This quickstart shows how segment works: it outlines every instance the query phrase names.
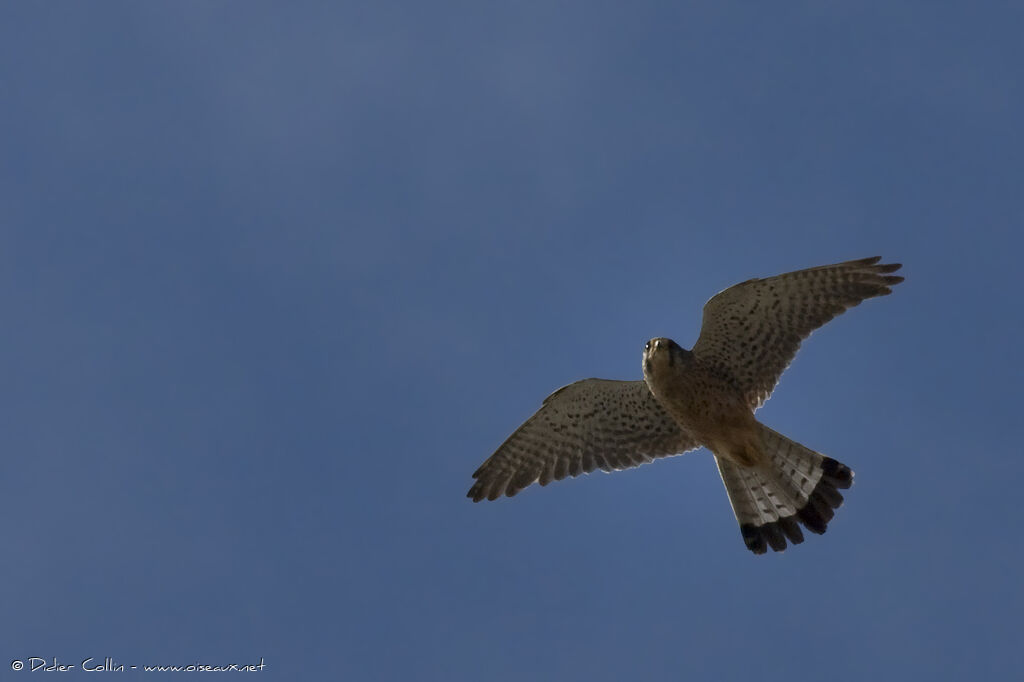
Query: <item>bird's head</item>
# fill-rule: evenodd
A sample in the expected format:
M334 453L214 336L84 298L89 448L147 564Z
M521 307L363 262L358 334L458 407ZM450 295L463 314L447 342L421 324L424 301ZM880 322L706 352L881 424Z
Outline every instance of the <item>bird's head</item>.
M645 378L662 373L671 368L680 368L691 361L692 353L684 349L671 339L658 337L648 341L645 347L643 357L643 368Z

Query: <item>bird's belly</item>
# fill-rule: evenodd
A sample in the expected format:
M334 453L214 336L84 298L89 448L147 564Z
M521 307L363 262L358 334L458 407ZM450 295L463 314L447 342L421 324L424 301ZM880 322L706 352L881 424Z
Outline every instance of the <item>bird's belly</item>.
M741 466L756 466L763 460L761 443L753 416L749 411L734 413L723 413L693 422L692 432L701 443L716 455Z
M699 372L687 372L690 376L677 378L673 381L657 386L653 392L676 422L716 455L743 466L755 466L762 459L760 442L753 413L731 386L713 376L706 376Z

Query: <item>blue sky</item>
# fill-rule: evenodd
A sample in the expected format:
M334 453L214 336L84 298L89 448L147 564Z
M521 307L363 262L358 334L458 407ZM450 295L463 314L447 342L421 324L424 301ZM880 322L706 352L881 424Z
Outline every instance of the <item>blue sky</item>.
M7 3L0 11L0 279L4 330L0 337L0 515L4 519L2 665L36 656L76 665L89 656L130 665L267 662L261 679L456 680L1008 679L1014 669L1024 603L1019 576L1020 390L1022 171L1021 7L1012 3L602 3L547 2L195 3ZM746 278L874 254L904 263L907 280L890 298L865 303L813 335L759 417L778 431L851 465L858 479L828 532L782 554L756 557L745 550L711 457L704 450L611 476L596 475L525 491L515 499L473 506L464 496L474 470L555 388L583 377L639 378L643 342L662 334L692 346L706 299Z

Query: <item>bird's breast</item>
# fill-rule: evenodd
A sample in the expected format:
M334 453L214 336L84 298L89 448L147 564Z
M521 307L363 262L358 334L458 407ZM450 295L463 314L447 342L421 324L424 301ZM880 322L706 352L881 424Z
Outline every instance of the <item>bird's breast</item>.
M725 379L695 364L647 377L648 385L654 395L678 424L714 453L742 465L751 465L759 456L756 435L756 423L753 413L743 400L742 395Z

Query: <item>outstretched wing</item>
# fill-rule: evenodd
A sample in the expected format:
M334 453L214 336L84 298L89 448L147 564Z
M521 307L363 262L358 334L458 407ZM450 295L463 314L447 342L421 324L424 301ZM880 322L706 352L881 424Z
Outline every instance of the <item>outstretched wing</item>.
M483 499L495 500L503 494L511 497L535 481L545 486L552 481L587 473L599 468L607 472L638 466L655 458L679 454L699 447L698 443L677 425L652 395L643 381L622 381L587 379L563 387L546 398L540 410L515 431L473 475L476 481L467 494L475 503Z
M767 400L783 372L791 362L801 343L811 332L843 312L868 298L891 294L891 286L903 281L903 277L888 274L900 269L901 264L879 264L880 256L797 271L763 279L752 279L729 288L712 297L704 307L701 333L692 351L699 361L718 367L734 379L748 404L755 409Z

